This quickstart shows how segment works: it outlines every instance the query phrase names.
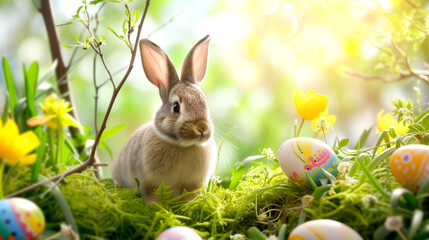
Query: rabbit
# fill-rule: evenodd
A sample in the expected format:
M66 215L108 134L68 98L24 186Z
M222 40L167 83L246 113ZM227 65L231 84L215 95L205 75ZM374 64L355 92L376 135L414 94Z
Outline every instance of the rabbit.
M214 127L208 107L206 97L200 86L205 74L207 66L210 36L206 35L194 46L187 55L182 66L180 79L169 57L159 46L147 39L142 39L139 43L142 63L145 74L150 82L158 87L162 104L157 111L153 120L140 127L132 136L114 163L112 175L119 185L128 188L137 188L136 177L140 183L138 191L139 195L144 197L146 203L160 202L159 198L154 194L154 190L158 188L162 182L173 190L171 197L175 197L182 194L184 190L189 192L201 187L203 182L206 187L215 170L217 159L217 148L214 138ZM186 196L183 200L191 200L198 194L194 193Z

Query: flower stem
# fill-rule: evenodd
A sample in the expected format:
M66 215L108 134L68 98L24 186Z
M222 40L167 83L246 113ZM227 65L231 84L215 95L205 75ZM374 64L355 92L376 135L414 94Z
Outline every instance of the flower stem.
M4 159L0 159L0 199L3 199L4 198L3 189L3 175L5 163L5 160Z
M49 142L49 155L50 161L49 161L52 166L56 166L56 161L55 152L54 147L55 149L54 142L54 130L52 128L48 128Z
M327 142L326 135L324 129L322 129L323 134L325 142L326 144Z
M295 137L298 137L300 133L304 123L305 119L303 118L302 118L298 131Z
M63 155L64 137L63 128L62 123L60 118L58 118L57 139L57 162L62 164L63 162Z

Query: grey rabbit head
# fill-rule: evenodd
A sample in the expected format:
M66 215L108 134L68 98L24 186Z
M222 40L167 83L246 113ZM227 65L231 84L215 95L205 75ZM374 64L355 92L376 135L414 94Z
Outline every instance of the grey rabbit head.
M204 77L207 66L209 42L210 38L208 34L194 46L187 55L182 66L180 79L169 56L158 46L154 43L147 39L140 40L140 50L143 68L148 80L153 84L159 88L159 93L162 101L162 105L156 113L154 124L156 133L163 139L169 143L183 147L202 144L208 140L213 134L213 125L204 92L200 89L200 84Z

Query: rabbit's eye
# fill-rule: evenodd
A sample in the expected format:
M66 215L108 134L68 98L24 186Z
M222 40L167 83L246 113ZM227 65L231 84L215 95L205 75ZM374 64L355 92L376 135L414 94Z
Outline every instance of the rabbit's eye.
M178 102L175 102L173 106L173 110L175 113L179 113L180 111L180 106Z

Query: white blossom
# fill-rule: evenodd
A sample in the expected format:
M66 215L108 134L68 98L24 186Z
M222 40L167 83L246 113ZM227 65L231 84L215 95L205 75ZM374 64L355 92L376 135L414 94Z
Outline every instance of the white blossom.
M237 234L233 235L230 235L230 240L245 240L245 236L241 234Z
M398 216L391 216L387 217L384 224L386 228L387 229L391 231L395 231L401 229L403 226L403 218L401 216L397 215Z
M276 159L275 156L275 155L271 148L264 148L261 152L261 154L265 156L268 160L272 160Z

